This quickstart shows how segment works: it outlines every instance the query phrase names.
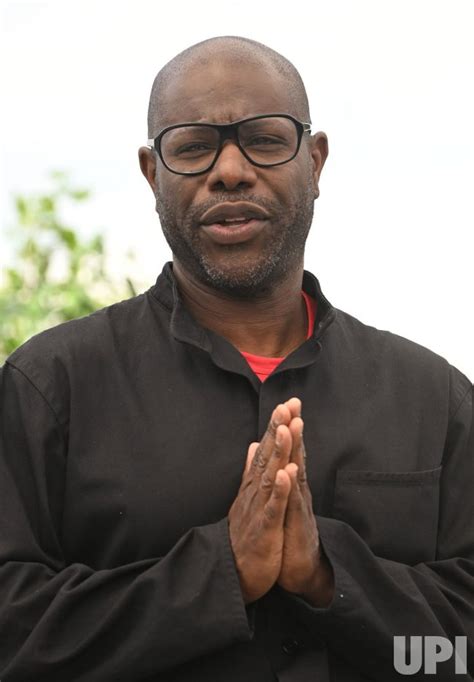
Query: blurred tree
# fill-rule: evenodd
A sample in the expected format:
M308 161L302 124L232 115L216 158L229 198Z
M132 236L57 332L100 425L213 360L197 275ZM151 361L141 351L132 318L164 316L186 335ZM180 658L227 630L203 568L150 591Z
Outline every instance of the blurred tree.
M89 191L72 187L65 173L56 172L52 174L53 188L49 193L29 196L17 196L15 200L17 220L15 235L17 242L12 265L4 269L0 291L0 365L13 350L36 333L67 320L86 315L117 300L137 294L131 279L126 278L123 284L117 284L106 270L106 259L103 236L98 233L87 239L81 237L77 231L63 222L60 217L60 209L67 203L81 203L89 197Z

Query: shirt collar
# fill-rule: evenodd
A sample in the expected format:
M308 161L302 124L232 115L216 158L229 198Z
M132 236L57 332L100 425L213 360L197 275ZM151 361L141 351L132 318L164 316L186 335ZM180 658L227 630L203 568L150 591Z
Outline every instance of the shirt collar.
M172 261L167 261L164 266L154 286L148 291L171 312L171 333L180 340L196 342L200 344L205 343L206 330L198 324L184 306L172 268ZM317 277L305 269L303 275L303 290L317 300L317 314L313 333L310 339L319 340L337 315L337 310L324 295Z

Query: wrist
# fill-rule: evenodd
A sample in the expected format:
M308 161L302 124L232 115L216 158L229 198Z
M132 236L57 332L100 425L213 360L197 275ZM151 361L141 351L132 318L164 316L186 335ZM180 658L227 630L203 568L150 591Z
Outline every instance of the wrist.
M334 574L331 566L326 556L322 555L314 572L312 577L308 582L307 586L300 596L312 606L319 608L325 608L329 607L333 599L335 585Z

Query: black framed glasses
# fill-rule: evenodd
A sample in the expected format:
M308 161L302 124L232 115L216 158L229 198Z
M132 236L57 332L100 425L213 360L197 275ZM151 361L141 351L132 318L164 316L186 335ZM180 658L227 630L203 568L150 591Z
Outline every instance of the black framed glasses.
M148 145L155 149L164 165L170 172L182 175L198 175L209 171L215 163L227 138L233 140L248 161L257 167L271 167L284 164L294 159L299 150L303 134L311 131L311 124L302 122L288 114L264 114L226 124L194 123L185 123L173 125L165 128L153 139L148 139Z

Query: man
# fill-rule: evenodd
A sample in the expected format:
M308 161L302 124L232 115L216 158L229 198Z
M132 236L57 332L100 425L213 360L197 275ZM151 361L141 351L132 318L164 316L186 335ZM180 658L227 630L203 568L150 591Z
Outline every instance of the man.
M1 372L1 460L0 676L3 682L184 680L327 681L396 680L401 676L394 666L394 636L439 637L438 642L465 643L467 658L438 656L436 680L472 679L461 667L474 668L473 387L468 378L433 352L398 336L369 327L328 303L315 277L303 269L304 248L328 148L324 133L311 134L307 98L298 72L280 54L245 38L212 38L188 49L164 67L154 82L149 109L149 147L140 148L140 166L153 191L160 220L174 257L148 292L38 335L11 355ZM425 679L423 666L412 679Z

